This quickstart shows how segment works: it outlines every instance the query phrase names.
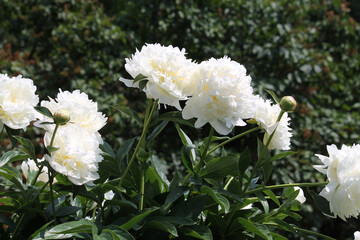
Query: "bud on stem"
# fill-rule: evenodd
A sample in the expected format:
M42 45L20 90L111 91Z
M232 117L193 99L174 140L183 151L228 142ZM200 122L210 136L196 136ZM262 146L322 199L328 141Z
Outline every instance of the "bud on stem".
M68 121L69 123L70 118L70 114L69 112L64 110L61 110L57 112L53 115L53 119L56 125L65 125Z
M283 111L288 112L292 112L296 109L297 103L295 99L291 96L284 96L280 101L280 106Z

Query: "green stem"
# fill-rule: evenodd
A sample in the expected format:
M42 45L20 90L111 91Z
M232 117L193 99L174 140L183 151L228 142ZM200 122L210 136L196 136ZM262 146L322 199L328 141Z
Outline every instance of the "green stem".
M228 181L224 188L224 190L227 190L231 182L233 181L234 177L232 176Z
M212 152L228 143L244 136L260 129L259 125L258 127L253 128L249 130L239 134L221 143L210 150L208 151L207 155L211 154Z
M249 195L255 193L260 192L264 190L270 190L282 188L289 187L296 187L294 186L301 187L309 187L324 186L329 183L327 182L320 182L316 183L296 183L282 184L269 186L265 186L253 189L253 190L248 191L243 195Z
M142 143L146 137L146 133L150 125L151 119L154 112L157 107L158 102L159 100L157 99L153 104L151 111L147 118L147 119L144 120L144 125L143 130L138 143L130 160L128 165L123 174L120 180L119 187L122 187L122 185L129 171L132 164L133 163Z
M209 133L208 139L205 146L204 150L199 161L195 166L194 168L194 172L197 173L204 164L205 159L208 154L207 153L211 142L212 136L213 138L214 129L212 126Z
M266 152L267 151L273 137L277 129L277 126L269 137L266 143L264 148L261 152L257 162L256 163L250 177L243 190L243 192L246 192L250 185L252 180L254 177L259 167L262 162L262 160ZM284 113L284 112L282 109L279 114L276 122L279 122L281 119Z
M56 124L54 131L52 135L51 142L50 140L50 145L48 146L52 147L53 145L53 141L54 143L55 136L60 125L58 124Z
M55 204L53 194L53 185L52 187L53 181L53 175L52 177L50 171L48 171L49 180L50 188L50 196L51 204L53 215L54 221L56 225L57 223L55 208Z
M143 165L141 168L141 179L140 192L141 196L140 194L140 200L139 207L140 211L142 211L144 207L144 198L145 182L145 168Z
M18 224L17 224L15 229L13 233L13 239L15 239L15 237L19 228L22 223L23 219L25 216L24 212L21 216L19 221Z

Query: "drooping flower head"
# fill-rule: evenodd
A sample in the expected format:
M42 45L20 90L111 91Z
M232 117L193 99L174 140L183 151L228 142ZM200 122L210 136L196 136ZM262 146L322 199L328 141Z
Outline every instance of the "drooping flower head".
M144 76L148 81L146 86L143 90L146 94L148 98L159 99L159 103L173 106L180 110L181 110L179 100L185 100L189 95L188 90L191 89L192 81L189 74L195 63L185 57L185 49L181 49L171 46L163 46L159 44L147 44L139 51L132 55L132 58L126 58L125 70L135 79L140 74ZM131 80L120 78L120 81L124 82L129 87L139 87L139 82L135 82Z
M68 124L64 126L60 126L54 138L53 147L57 148L59 149L51 153L51 156L45 154L45 158L54 169L54 170L68 177L69 180L76 185L82 185L84 184L91 185L93 181L99 178L98 172L98 163L102 161L101 151L99 145L103 143L99 133L90 133L87 129L76 124ZM52 137L52 132L46 132L44 138L45 146L49 147Z
M339 149L334 145L327 146L329 156L325 156L317 154L323 165L314 165L314 168L320 172L326 174L329 182L321 192L320 195L327 199L330 204L330 209L334 214L344 220L352 216L357 217L360 211L360 145L354 145L352 146L341 145L343 146Z
M56 99L49 98L49 101L42 101L41 106L48 108L53 114L62 113L66 112L70 117L70 122L78 125L85 128L90 132L96 132L100 130L106 123L107 119L104 114L98 111L97 103L89 99L87 94L76 90L72 92L59 90L59 92ZM51 131L49 128L54 128L54 125L44 124L42 125L46 130ZM44 116L43 121L48 122L50 119Z
M273 149L286 150L290 149L290 140L292 136L291 129L289 126L290 118L288 117L288 113L285 112L278 123L277 120L281 111L280 106L276 104L272 104L271 100L266 100L266 101L257 95L254 99L254 113L253 117L257 122L260 127L265 130L264 140L264 144L266 143L270 135L275 131L274 135L269 145L269 149Z
M203 62L199 65L195 74L193 74L193 80L196 84L195 92L191 98L186 101L186 105L183 110L182 115L184 119L197 118L195 125L196 128L202 127L205 123L210 123L219 134L226 135L236 126L243 126L247 124L242 119L252 118L253 112L253 99L251 83L251 77L247 75L245 67L227 57L219 59L210 58L210 60Z
M39 97L35 94L36 88L34 85L32 80L27 78L22 78L21 74L16 77L9 78L6 74L0 74L0 125L4 124L9 127L13 129L25 129L30 123L32 121L36 119L37 113L33 108L39 103Z

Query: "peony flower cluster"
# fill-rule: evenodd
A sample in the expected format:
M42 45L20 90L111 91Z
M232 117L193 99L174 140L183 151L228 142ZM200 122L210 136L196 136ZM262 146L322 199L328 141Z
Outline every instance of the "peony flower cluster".
M101 151L99 147L103 142L98 132L106 123L107 118L102 113L98 111L97 103L90 100L86 94L76 90L71 93L67 91L62 92L61 89L55 100L50 98L50 101L41 101L41 106L48 108L53 114L61 113L61 115L69 115L70 121L64 125L60 125L55 135L52 147L59 148L50 155L45 155L45 158L54 170L68 177L71 182L77 185L84 185L82 184L92 185L93 181L99 178L98 171L98 163L102 161ZM51 119L45 116L36 125L42 127L46 130L44 138L45 146L50 146L51 140L54 132L55 124L47 124Z
M36 88L34 85L32 80L27 78L22 78L21 74L16 77L10 77L6 74L0 74L0 128L4 124L10 128L15 129L22 129L26 130L26 128L30 123L31 121L36 120L37 113L33 108L39 103L39 97L35 94Z
M286 112L278 123L277 119L281 110L278 105L272 105L270 101L265 101L261 97L253 95L253 89L251 85L251 78L247 73L245 67L227 57L216 59L212 58L199 64L193 62L185 57L185 50L170 46L163 46L159 44L147 44L134 54L131 59L126 59L125 69L136 80L120 79L126 86L140 88L141 77L148 81L143 89L148 98L158 99L160 103L173 106L181 111L180 100L186 100L182 115L184 119L196 118L195 127L199 128L208 123L220 134L225 135L229 134L235 126L246 126L245 119L255 119L261 128L265 130L264 142L275 131L274 135L269 148L286 150L290 148L290 140L291 136L288 116Z
M162 46L159 44L148 44L142 47L141 51L137 50L131 59L126 59L125 69L134 79L140 74L144 76L148 82L143 90L146 94L148 98L159 99L159 103L173 106L180 110L182 109L178 101L187 99L188 93L192 88L192 79L190 78L193 64L192 61L185 57L185 49L180 50L179 48L170 46L166 47ZM124 82L129 87L139 87L139 82L135 82L131 80L120 78L120 81Z
M327 199L330 204L330 209L334 214L344 220L352 216L357 217L360 211L360 161L359 163L360 155L360 145L347 146L343 145L339 150L335 145L327 146L329 156L316 155L324 165L314 165L314 168L320 172L326 174L329 182L321 192L320 195Z
M193 74L193 79L196 83L196 87L195 92L187 102L182 114L184 119L197 118L195 125L198 128L209 122L219 134L226 135L236 126L243 126L247 124L242 120L253 117L253 98L252 94L253 90L251 86L251 77L247 75L245 67L227 57L219 59L211 59L200 64L195 74Z

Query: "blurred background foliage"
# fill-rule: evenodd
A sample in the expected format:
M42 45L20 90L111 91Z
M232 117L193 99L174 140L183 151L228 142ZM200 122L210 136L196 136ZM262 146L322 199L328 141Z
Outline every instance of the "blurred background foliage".
M42 100L48 96L55 98L59 88L66 90L80 89L99 103L99 107L109 118L109 124L102 129L103 138L117 149L120 143L129 138L140 134L141 130L135 121L112 108L114 104L127 105L139 112L144 112L145 95L136 90L125 88L118 80L120 76L129 77L124 68L125 59L146 43L159 43L187 49L187 56L197 62L226 55L244 65L252 77L255 90L264 97L268 97L264 89L274 90L278 95L293 95L299 104L297 111L291 115L293 132L292 149L298 152L297 156L278 162L273 177L273 182L323 181L321 174L315 173L311 166L317 162L314 153L326 154L326 145L333 144L337 145L359 143L360 123L360 57L359 53L360 39L360 2L356 0L347 1L337 0L192 0L155 1L139 0L108 0L96 1L74 0L0 0L0 71L11 76L21 74L26 77L33 79ZM309 204L304 207L303 227L324 233L339 239L352 239L353 230L360 225L353 219L346 222L325 217ZM177 134L171 127L160 136L157 148L160 156L172 166L176 165L176 153L171 151L181 145L166 140ZM193 138L207 135L207 128L191 134ZM245 148L241 141L232 145L235 151ZM28 134L39 134L34 130L28 129ZM1 143L5 149L9 142L5 141Z

